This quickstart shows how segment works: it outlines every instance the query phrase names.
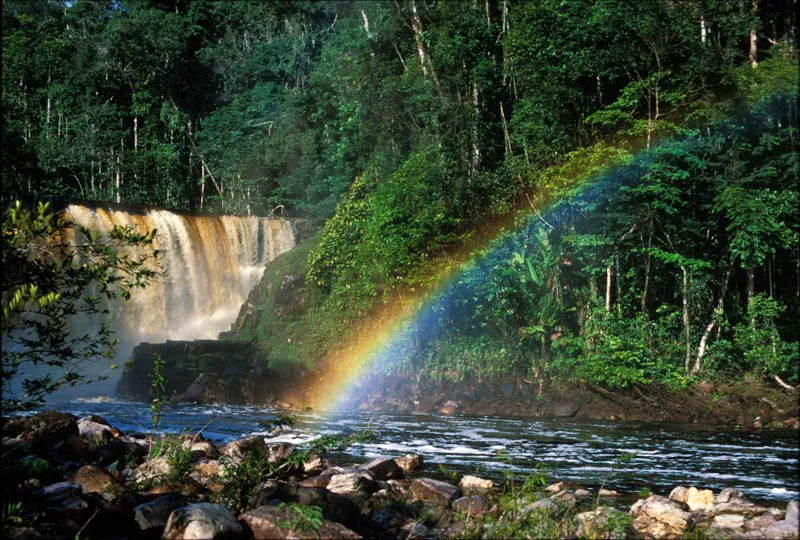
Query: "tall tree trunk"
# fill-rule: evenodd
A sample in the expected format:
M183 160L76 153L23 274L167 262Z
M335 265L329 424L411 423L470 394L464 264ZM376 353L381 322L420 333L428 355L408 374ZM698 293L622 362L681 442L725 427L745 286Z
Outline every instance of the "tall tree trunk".
M707 39L707 29L706 22L703 16L701 16L700 19L700 27L701 43L705 44Z
M612 283L613 269L611 265L606 266L606 282L605 305L605 310L608 314L611 310L611 299Z
M755 294L755 267L750 267L746 269L747 281L747 302L749 306L752 301Z
M758 66L758 62L757 55L758 54L757 41L758 40L757 33L755 28L751 28L750 32L749 49L749 57L752 67L755 68ZM752 5L752 9L755 21L757 20L756 15L758 7L758 0L753 0Z
M480 165L481 157L479 142L479 132L478 128L480 111L479 102L479 92L477 83L473 82L472 87L473 122L472 127L472 143L471 170L474 174Z
M682 316L684 328L685 347L686 351L685 358L685 372L688 373L690 369L691 357L690 328L689 305L688 295L689 283L689 279L688 270L685 266L681 266L682 274Z
M134 145L134 151L138 150L138 116L134 116L133 123Z
M706 352L707 343L718 321L718 319L723 312L724 306L724 300L733 266L732 262L726 270L724 274L716 307L712 315L711 319L704 332L699 343L697 354L694 365L691 372L693 374L699 372L701 368L703 359Z
M120 162L120 157L118 153L116 160L115 186L116 195L115 199L118 204L122 202L121 193L121 187L122 183L121 179Z
M424 34L421 19L419 15L415 0L410 0L411 11L412 15L412 29L415 35L415 39L422 68L423 75L428 76L428 71L425 66L430 67L430 75L433 81L439 95L442 96L442 91L430 54L424 41Z

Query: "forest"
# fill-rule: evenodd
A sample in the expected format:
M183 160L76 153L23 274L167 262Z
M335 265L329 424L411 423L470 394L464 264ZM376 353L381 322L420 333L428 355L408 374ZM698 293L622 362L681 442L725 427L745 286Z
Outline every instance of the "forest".
M302 303L280 318L268 310L242 329L242 337L261 342L268 362L315 363L387 307L419 297L440 306L436 321L409 321L410 346L399 353L390 369L456 381L509 375L541 383L576 381L621 388L657 383L680 387L698 380L754 378L785 387L798 384L798 318L800 303L796 2L704 0L631 2L575 0L448 0L225 2L207 0L3 1L3 206L17 199L104 201L216 214L277 215L300 219L310 231L301 245L268 269L267 279L290 273L301 276ZM442 290L442 268L465 268Z

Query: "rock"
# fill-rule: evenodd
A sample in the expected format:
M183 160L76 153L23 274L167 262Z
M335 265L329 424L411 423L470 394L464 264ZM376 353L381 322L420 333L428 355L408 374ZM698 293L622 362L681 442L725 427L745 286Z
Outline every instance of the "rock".
M571 508L577 504L577 499L576 495L566 490L563 490L549 497L564 506Z
M217 376L209 373L200 373L194 381L183 394L176 399L182 402L209 403L240 403L243 401L241 387L234 382L222 377Z
M202 459L204 458L214 460L218 458L220 454L217 448L211 441L204 440L202 441L196 441L183 446L190 448L193 459Z
M785 515L785 521L796 522L800 521L800 505L797 500L793 500L788 503Z
M710 490L699 490L694 487L690 487L686 493L686 498L685 502L691 511L702 510L706 511L711 509L715 503L715 498L713 492Z
M716 503L728 503L738 499L744 499L744 496L742 492L736 489L732 488L724 488L716 498Z
M396 530L403 526L407 520L405 516L397 511L386 508L383 508L373 513L370 519L373 525L380 530L385 531Z
M566 417L566 418L575 416L581 407L581 404L568 400L560 399L552 402L552 412L554 417Z
M574 495L579 499L587 499L591 498L591 494L588 490L581 488L575 490Z
M470 475L467 475L462 477L459 483L459 488L465 493L481 492L490 490L495 486L493 481Z
M601 489L598 492L598 496L601 497L609 497L607 498L615 497L619 497L620 495L617 491L613 490ZM577 495L577 490L576 493Z
M408 540L419 539L427 538L428 533L428 529L422 524L416 521L410 521L401 528L401 537Z
M459 494L459 489L448 483L426 478L413 478L410 485L412 499L417 500L431 502L444 506L448 506L450 502L456 499Z
M357 468L360 469L365 470L371 473L373 477L379 480L402 479L404 475L403 470L396 462L394 459L392 459L377 457Z
M460 406L458 402L453 400L448 400L445 404L438 409L438 413L445 415L450 415L455 414L458 410Z
M77 417L71 414L54 411L45 411L25 418L22 422L22 429L18 439L30 443L34 452L47 452L59 442L64 440L70 435L78 435Z
M36 540L46 538L38 531L32 527L15 527L3 531L3 540Z
M114 497L114 491L120 489L121 485L114 476L105 469L94 465L86 465L71 474L67 479L74 484L80 485L84 493L99 493L105 498L109 499Z
M744 525L744 530L749 531L761 529L769 526L777 522L777 518L773 514L768 512L763 514L748 521Z
M249 452L262 452L268 450L263 436L252 436L245 438L230 442L222 451L222 454L235 459L243 459Z
M781 520L766 527L746 533L741 537L747 539L770 540L797 540L800 536L797 521Z
M577 514L576 519L578 523L578 528L576 534L579 538L608 539L625 537L625 530L619 530L620 524L624 522L625 515L620 511L607 506L601 506L593 510Z
M378 484L369 472L362 470L358 470L354 472L334 475L330 479L327 486L328 490L334 493L343 494L350 494L365 493L370 494L376 492L380 488Z
M175 509L170 515L163 533L162 538L166 540L191 539L218 539L237 538L242 535L242 528L225 507L218 504L208 503L195 503Z
M688 489L684 486L677 486L671 491L668 497L670 499L680 503L686 503L688 495Z
M559 482L548 485L543 490L548 493L557 493L561 491L569 489L574 486L564 482Z
M16 438L8 437L3 437L2 442L2 454L3 458L10 461L16 459L20 459L30 454L31 450L31 444Z
M323 520L319 527L312 528L290 509L284 506L260 506L241 515L240 518L250 529L254 538L259 539L264 538L283 539L306 538L356 540L362 537L338 523Z
M556 502L549 498L546 498L527 505L520 510L521 515L533 512L538 512L547 515L553 514L560 510Z
M639 532L657 539L680 536L690 528L693 523L693 519L690 513L684 510L681 504L668 498L656 495L652 495L645 500L640 500L630 509L630 515L634 518L633 527Z
M473 495L471 496L461 497L452 502L452 508L457 511L464 513L469 517L481 516L489 512L490 506L488 499L483 495Z
M306 475L311 476L317 475L321 473L327 466L327 462L319 457L317 457L303 463L303 471Z
M154 458L141 464L133 473L133 481L138 484L148 484L166 477L170 474L171 467L167 459L159 457L160 458Z
M169 494L158 498L152 501L141 504L133 508L134 520L139 531L148 532L161 531L166 525L169 517L173 511L185 505L186 499L175 494Z
M91 441L101 445L115 438L108 423L102 423L94 421L93 418L98 418L104 422L106 421L99 417L86 417L78 420L77 425L80 436Z
M222 473L222 466L218 460L205 460L194 463L192 472L188 476L201 484L205 484Z
M295 450L295 445L287 442L282 442L275 445L272 445L268 448L269 452L269 457L268 459L270 463L276 463L287 459Z
M401 469L405 472L411 472L421 470L424 464L423 457L417 454L411 453L406 455L403 457L395 458L394 460Z
M738 514L750 518L758 516L769 511L765 507L758 505L744 499L734 499L727 503L718 503L714 505L707 511L710 517L715 517L722 514Z
M64 440L58 442L52 448L51 456L59 461L73 461L81 463L85 463L98 461L102 452L100 446L96 443L86 439L76 433L67 436Z
M359 519L359 511L355 503L346 496L334 493L322 488L307 488L291 483L278 485L277 495L283 500L296 503L302 506L316 506L321 509L324 517L329 520L337 522L349 527L356 525Z
M259 483L253 490L253 494L248 502L248 507L256 507L269 504L279 497L278 489L279 490L278 482L272 478Z
M735 529L742 528L745 522L745 517L737 514L722 514L715 516L709 529Z

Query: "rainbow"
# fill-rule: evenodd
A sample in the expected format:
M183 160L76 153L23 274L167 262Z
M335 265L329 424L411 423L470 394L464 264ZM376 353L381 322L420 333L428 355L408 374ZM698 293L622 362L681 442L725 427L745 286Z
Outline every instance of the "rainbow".
M350 408L356 395L362 391L370 373L390 367L403 352L413 346L414 328L432 328L459 291L457 283L466 276L478 280L486 278L497 265L507 263L509 246L532 233L544 223L556 226L560 209L579 200L588 201L610 196L620 187L635 179L657 156L658 144L646 150L629 151L608 155L607 159L587 160L585 154L574 153L553 173L561 180L547 186L550 196L546 200L539 196L537 208L527 196L527 209L509 213L488 226L479 239L456 254L451 253L432 264L438 271L427 291L407 293L398 296L385 305L360 328L353 331L343 346L329 355L322 364L326 367L323 374L305 391L306 401L316 410L336 412ZM690 143L691 137L683 139L662 139L662 142ZM628 141L627 148L644 146Z

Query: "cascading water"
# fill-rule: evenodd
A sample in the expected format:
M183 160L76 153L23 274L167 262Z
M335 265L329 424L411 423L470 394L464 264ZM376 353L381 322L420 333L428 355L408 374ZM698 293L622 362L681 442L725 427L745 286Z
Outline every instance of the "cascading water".
M219 333L228 329L251 290L261 276L266 264L295 245L294 229L288 220L273 218L229 216L192 216L158 209L139 214L113 209L69 205L63 213L66 219L91 230L108 233L116 226L128 226L141 233L156 229L155 248L162 252L162 264L165 276L142 289L134 290L128 302L117 301L110 306L111 326L123 343L134 345L142 341L157 342L172 340L215 339Z

